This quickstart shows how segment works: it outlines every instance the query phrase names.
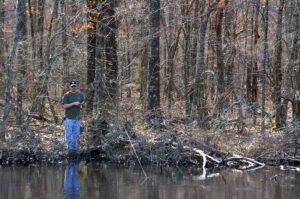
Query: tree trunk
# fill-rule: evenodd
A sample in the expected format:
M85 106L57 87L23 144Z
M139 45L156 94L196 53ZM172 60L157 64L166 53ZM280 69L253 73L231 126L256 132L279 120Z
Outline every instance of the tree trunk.
M189 66L195 67L194 66L196 65L197 47L197 36L191 43L191 33L195 28L195 35L198 35L198 26L199 20L198 22L199 10L199 6L200 4L198 0L196 1L194 17L195 21L192 27L188 22L188 19L186 15L184 15L182 23L184 24L184 40L183 51L184 55L183 60L183 75L184 91L185 109L186 123L188 122L187 120L188 116L190 113L190 107L189 92L188 94L189 88L189 82L190 70ZM188 4L188 1L182 1L186 4Z
M43 46L44 28L44 14L45 4L45 0L38 0L38 14L39 12L38 18L38 22L37 31L39 35L38 36L38 41L39 45L38 50L38 59L40 60L39 69L41 71L43 71L44 67L44 57Z
M263 61L262 80L262 116L261 127L262 125L261 133L264 133L265 125L265 102L266 78L266 67L268 64L268 37L269 19L269 0L266 0L265 3L265 11L263 20L264 24L264 46L263 57Z
M224 102L224 96L225 90L224 85L225 87L224 72L224 59L223 55L222 34L223 13L223 9L224 8L221 7L217 8L216 17L216 24L215 28L216 34L216 44L215 42L216 50L217 67L216 76L217 82L216 89L216 98L213 116L218 116L222 113Z
M204 16L204 18L200 26L200 33L199 48L198 62L196 70L195 80L195 84L193 96L193 99L191 107L191 115L190 122L192 122L194 121L197 104L199 92L199 88L201 76L202 71L204 63L205 43L205 39L208 21L211 13L213 10L215 3L209 7ZM219 1L220 0L215 1L218 3Z
M140 75L140 94L139 98L144 101L145 97L145 93L147 92L147 73L148 57L148 41L145 41L145 44L143 46L141 62L140 71L139 77ZM145 102L144 104L146 104Z
M67 28L67 21L66 17L67 13L66 4L66 0L61 0L61 9L64 14L63 13L62 20L62 27L63 31L62 38L62 46L65 47L68 45ZM68 83L66 82L71 81L70 78L68 62L70 56L70 52L69 51L65 51L63 54L63 79L62 77L63 83Z
M5 78L4 73L6 66L5 68L6 58L5 60L6 54L5 56L6 52L7 46L4 33L5 19L5 6L4 1L2 1L0 0L0 46L2 46L0 49L0 92L3 93L4 93L5 84L4 80Z
M252 103L257 103L258 87L258 65L257 44L260 37L258 27L259 29L259 21L258 21L260 9L260 0L256 0L255 4L254 19L253 35L254 39L253 44L253 63L252 78L251 95Z
M226 55L228 56L227 60L228 60L225 65L226 83L225 82L226 87L225 88L232 90L233 83L234 81L233 77L234 63L235 58L236 54L235 40L237 36L236 29L236 17L237 19L236 13L234 13L231 6L233 4L229 4L229 0L225 0L224 17L224 44L226 51ZM226 106L230 100L226 100Z
M5 103L3 119L1 130L1 139L5 141L5 137L7 125L10 109L10 98L12 82L12 76L14 60L16 53L17 46L19 41L19 38L21 33L21 29L25 14L24 14L26 11L26 7L21 5L23 2L22 1L18 1L18 3L17 7L23 9L18 9L18 19L16 28L14 41L13 46L10 57L9 66L7 72L7 79L5 93Z
M272 73L273 73L273 79L274 83L273 90L274 97L273 98L273 105L275 112L275 124L276 128L281 128L284 124L282 113L282 105L281 94L282 74L281 64L282 60L282 27L283 9L283 5L284 7L285 0L280 0L280 4L279 6L276 25L277 25L276 35L275 46L275 57L273 66L274 66Z
M95 65L96 45L96 26L97 14L96 10L98 2L94 0L87 0L87 6L88 10L87 17L87 92L86 96L87 102L87 106L86 110L89 114L93 112L93 106L94 90L95 90L94 86L95 70Z
M160 102L160 54L159 50L160 28L160 0L150 0L149 14L150 12L149 21L150 26L149 29L149 52L148 75L148 102L147 104L149 113L149 117L150 121L152 121L156 124L161 121Z
M294 115L295 124L298 125L297 131L299 136L300 132L300 127L299 129L300 121L300 69L299 65L300 53L300 45L299 40L300 36L299 25L300 18L299 20L300 14L299 15L300 4L300 0L297 0L297 14L295 15L297 23L296 27L295 28L295 37L297 37L297 45L296 50L297 48L297 54L295 51L295 59L299 62L295 62L294 67L296 71L295 74L295 89L294 93L295 103L295 117Z
M32 12L34 9L34 8L31 1L28 1L28 6L30 21L31 37L32 41L31 45L33 53L32 51L32 65L36 65L36 38L35 33L36 35L36 30L35 26L36 22L34 16ZM35 1L32 2L35 3Z
M104 30L104 14L100 14L98 15L96 28L97 26L96 35L96 52L95 59L96 57L95 66L95 78L94 83L95 87L94 100L95 100L93 108L93 118L97 119L102 119L104 113L106 112L107 106L102 106L108 101L104 100L107 99L107 94L105 91L105 82L104 80L105 76L104 71L105 73L105 53L104 55L105 42L104 42L106 34ZM104 6L100 4L97 9L97 13L104 13Z
M293 11L291 24L293 32L292 41L288 63L285 70L285 76L283 86L284 84L283 93L282 93L284 97L282 113L283 117L283 121L286 122L288 113L288 102L292 99L294 94L291 90L293 83L293 81L296 81L294 85L296 89L300 81L297 81L298 75L293 72L297 70L298 66L297 61L299 64L299 54L298 56L299 48L299 27L299 18L300 0L297 0L296 5L295 4L291 5L291 7L295 7L294 11ZM296 111L293 111L293 121L295 121L295 117L294 112ZM292 110L297 110L294 106Z
M106 11L105 12L107 24L106 25L106 29L105 34L106 32L105 46L106 68L106 84L108 88L109 95L113 100L115 103L118 86L117 82L118 72L117 45L116 41L117 23L115 16L115 12L116 2L115 0L111 0L107 5Z
M44 30L45 20L44 22L45 15L44 17L45 5L45 0L38 0L38 18L37 23L38 21L37 29L38 37L37 41L38 45L38 52L37 54L39 62L39 68L36 69L39 71L37 79L38 83L34 93L33 95L35 99L42 88L42 83L44 76L43 77L45 68L44 64L46 59L49 59L49 52L44 53L44 34L45 36ZM45 111L45 100L43 97L39 102L37 106L37 111L36 111L41 118L44 118L43 115ZM52 26L52 24L50 24L49 32L51 32ZM50 38L51 34L48 34L48 39ZM52 20L54 20L54 16L52 16Z
M19 44L19 48L17 50L17 78L16 82L17 86L17 108L16 117L17 125L21 125L23 122L23 100L25 96L25 92L26 86L25 88L26 82L25 78L26 76L27 69L26 62L26 58L28 57L28 53L27 48L28 50L27 39L27 22L26 13L21 10L26 10L26 6L25 1L20 1L20 4L18 4L18 12L23 14L22 19L20 26Z

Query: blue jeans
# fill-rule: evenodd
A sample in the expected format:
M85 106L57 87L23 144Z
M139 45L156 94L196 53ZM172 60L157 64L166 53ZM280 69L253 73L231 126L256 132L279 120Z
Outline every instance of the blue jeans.
M80 120L75 120L66 118L65 121L65 130L66 142L69 150L77 150L78 145L78 141L80 132Z

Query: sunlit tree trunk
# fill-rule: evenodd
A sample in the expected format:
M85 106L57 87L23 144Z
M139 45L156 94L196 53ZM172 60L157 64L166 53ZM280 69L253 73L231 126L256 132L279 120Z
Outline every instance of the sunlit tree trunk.
M277 128L282 127L284 123L282 113L282 105L281 94L282 74L282 65L281 67L282 61L282 27L283 9L285 1L286 0L280 0L279 2L279 6L278 10L277 19L276 25L277 25L276 35L275 46L275 51L273 68L272 73L274 83L273 90L273 105L275 113L275 125Z
M148 99L147 105L149 113L149 119L155 123L159 122L161 117L160 104L160 55L159 51L160 27L160 0L150 0L149 13L149 25L150 23L149 32L149 52L148 75L148 96L147 101Z

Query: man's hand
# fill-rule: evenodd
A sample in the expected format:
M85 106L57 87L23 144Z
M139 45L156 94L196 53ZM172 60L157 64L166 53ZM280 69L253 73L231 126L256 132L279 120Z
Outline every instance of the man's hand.
M82 104L81 105L84 107L86 106L86 102L84 101L80 103Z
M79 106L80 104L80 102L73 102L72 104L76 106Z

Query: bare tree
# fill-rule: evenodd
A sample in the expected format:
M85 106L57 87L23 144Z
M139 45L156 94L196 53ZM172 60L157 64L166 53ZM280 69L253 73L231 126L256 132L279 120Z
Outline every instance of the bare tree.
M294 84L296 88L299 84L299 82L294 80L298 79L297 73L295 75L294 71L296 70L297 71L297 66L299 62L299 30L299 11L300 7L299 0L296 1L298 2L292 2L294 6L290 6L294 9L292 12L292 23L291 21L292 29L292 41L291 43L289 59L286 67L284 71L284 75L283 90L282 94L284 99L283 102L282 112L283 120L286 123L288 112L288 103L292 101L293 111L293 121L295 121L295 110L297 110L297 107L294 107L293 98L294 93L292 91L292 85ZM295 81L295 84L292 82Z
M3 121L1 131L1 139L5 141L5 137L8 120L9 115L10 111L10 102L12 82L12 76L14 60L16 54L16 50L18 45L22 27L22 24L25 19L24 20L26 10L26 6L24 6L23 1L18 1L18 3L17 7L21 9L18 9L18 19L15 34L14 42L10 57L8 70L7 71L7 78L5 94L5 105L4 110Z
M273 67L274 67L272 72L273 74L274 83L273 90L274 97L273 98L273 104L275 112L275 125L277 128L282 127L284 123L282 115L282 105L281 94L282 74L282 45L282 27L283 9L285 1L286 0L279 0L279 6L276 25L277 25L276 35L275 46L275 56Z
M17 125L21 125L23 121L23 100L25 97L25 88L26 90L25 84L26 80L25 79L27 71L27 62L26 58L28 57L27 28L27 21L26 14L27 13L23 12L21 13L25 16L22 16L23 19L21 23L19 39L19 47L17 50L17 74L16 72L17 80L17 113L16 111L17 119ZM18 8L18 12L22 12L19 10L26 10L26 6L25 1L21 1L22 3L23 4L20 3Z
M95 69L95 65L96 45L96 30L97 12L96 7L97 9L98 1L96 0L87 0L87 6L88 10L87 17L87 92L86 96L87 100L87 112L93 113L93 108L94 88Z
M210 15L214 10L215 6L219 1L220 0L217 0L209 6L204 15L204 18L200 26L200 31L199 50L198 61L196 70L195 81L195 86L193 95L193 99L191 107L191 115L190 122L192 122L193 121L195 117L195 113L198 99L199 89L200 80L203 67L204 63L205 47L205 41L207 26Z
M49 45L48 43L49 53L49 60L45 69L45 74L42 87L40 91L33 102L32 103L27 119L23 127L24 132L27 132L34 113L39 103L41 98L44 96L47 91L48 80L49 80L51 70L54 62L61 53L64 52L64 48L60 53L55 54L55 45L57 34L59 18L58 14L59 0L56 0L54 4L53 14L53 18L55 18L55 21L53 34L52 35L50 30L51 39L49 39ZM30 132L30 133L31 138L35 137L34 136L33 132Z
M265 7L263 19L264 25L264 46L263 57L263 61L262 80L262 116L261 127L262 125L261 133L263 133L265 128L265 99L266 91L266 67L268 63L268 37L269 19L269 0L265 0Z
M300 69L299 65L300 53L300 44L299 40L300 36L299 25L300 21L299 17L300 17L299 11L300 13L300 0L297 0L295 13L296 23L294 36L295 36L294 42L298 41L295 44L295 59L296 57L295 61L294 66L296 70L295 77L295 89L294 93L295 103L295 122L296 124L299 125L300 122ZM298 134L300 130L299 126L298 126ZM297 48L297 52L296 50Z
M222 111L224 103L225 84L224 75L225 70L224 67L224 57L222 39L222 28L224 12L223 5L221 5L217 8L216 15L216 20L215 27L216 37L215 41L216 53L217 64L216 75L216 81L217 79L216 86L216 97L214 111L213 115L215 116L219 116L223 111Z
M6 42L4 36L4 32L5 14L5 4L4 0L0 0L0 46L1 44L2 48L0 48L0 82L1 86L0 87L0 91L3 91L4 86L4 80L3 82L5 75L4 77L4 72L6 67L5 66L5 61L6 63L5 56Z
M105 31L106 36L105 39L105 57L106 69L105 76L107 77L106 82L107 87L108 89L109 95L113 100L114 102L117 93L117 89L118 83L117 85L118 70L117 45L116 41L117 23L115 13L116 2L118 2L114 0L109 1L109 3L106 3L102 6L105 6L105 14L106 18Z
M149 32L149 52L148 75L148 103L147 103L149 114L149 119L155 121L155 123L160 120L161 115L160 108L160 55L159 50L160 42L159 44L160 34L160 0L150 0L149 13L149 25L150 23Z

